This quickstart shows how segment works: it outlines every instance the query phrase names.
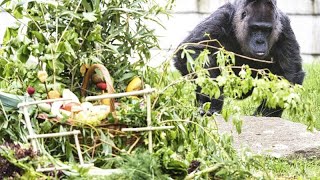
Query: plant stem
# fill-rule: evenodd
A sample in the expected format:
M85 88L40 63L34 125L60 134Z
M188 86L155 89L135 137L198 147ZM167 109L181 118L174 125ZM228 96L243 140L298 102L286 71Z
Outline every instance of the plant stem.
M141 137L138 137L136 140L129 149L128 152L128 154L131 154L131 152L135 146L136 146L139 141L140 141Z
M47 85L46 81L45 80L44 84L47 96L47 99L49 99L49 97Z
M214 166L210 167L198 172L194 173L188 175L184 180L189 180L194 179L194 178L203 174L209 173L214 171L222 167L224 165L220 163L218 164L217 164Z
M9 121L9 119L6 112L2 103L2 101L0 101L1 108L7 121Z

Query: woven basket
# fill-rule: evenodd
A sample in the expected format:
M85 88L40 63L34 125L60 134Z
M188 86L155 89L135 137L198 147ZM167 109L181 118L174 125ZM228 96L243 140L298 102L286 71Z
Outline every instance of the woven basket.
M81 96L84 97L86 96L87 89L92 76L95 72L95 69L99 69L100 70L107 85L107 93L112 94L115 92L110 74L106 67L100 64L93 64L88 70L85 75L82 85L81 90ZM114 116L115 106L115 101L114 99L110 99L110 111Z
M81 90L81 96L84 97L86 96L86 93L90 84L92 75L95 73L95 69L99 69L100 70L107 85L107 93L111 94L115 92L110 74L106 67L100 64L93 64L88 70L85 75L82 85ZM110 129L120 130L124 125L118 123L118 119L116 118L115 107L115 101L114 99L110 99L110 107L108 111L110 113L111 113L114 119L114 123L104 123L98 126L106 127L110 127ZM60 122L60 118L50 118L49 119L48 114L42 113L38 115L38 118L43 120L47 119L56 122ZM72 121L67 121L66 124L73 125Z

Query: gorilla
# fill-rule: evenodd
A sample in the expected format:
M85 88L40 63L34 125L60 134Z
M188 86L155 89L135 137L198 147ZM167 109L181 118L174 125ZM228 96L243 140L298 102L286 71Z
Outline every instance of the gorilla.
M249 60L249 59L237 56L235 66L241 66L244 64L248 65L252 68L259 69L269 69L271 73L284 77L292 84L302 84L305 74L302 68L302 60L300 54L300 48L290 24L290 19L276 6L276 0L236 0L232 3L227 3L219 8L192 30L188 37L179 45L186 43L198 43L205 40L216 39L226 50L252 58L264 60L273 60L273 63L266 63ZM223 96L216 99L201 95L201 89L199 86L196 91L197 95L197 100L201 106L207 102L211 102L209 114L221 111L223 104ZM188 74L186 57L181 57L182 50L178 48L174 61L174 65L180 72L183 76ZM264 116L276 117L280 117L283 111L281 108L271 109L265 107L266 100L264 100L258 108L256 112L260 113ZM185 49L192 49L195 53L190 55L195 59L201 51L206 47L202 45L189 46ZM216 57L215 55L216 49L210 49L210 63L206 68L217 67ZM211 77L214 78L218 76L220 72L218 69L209 71ZM211 41L207 44L211 46L220 47L219 43Z

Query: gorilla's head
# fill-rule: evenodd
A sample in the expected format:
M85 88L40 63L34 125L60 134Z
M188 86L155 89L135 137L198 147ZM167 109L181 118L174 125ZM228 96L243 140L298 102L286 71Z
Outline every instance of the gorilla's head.
M233 22L233 26L235 30L236 37L241 47L242 52L246 55L252 57L262 59L267 58L272 47L277 40L281 31L282 27L280 20L279 10L276 5L276 0L237 0L235 3L236 10L235 15Z

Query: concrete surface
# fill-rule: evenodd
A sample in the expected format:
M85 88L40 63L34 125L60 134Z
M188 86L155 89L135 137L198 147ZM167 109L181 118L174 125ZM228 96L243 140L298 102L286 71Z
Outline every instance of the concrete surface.
M293 122L279 118L259 117L248 117L243 117L243 124L242 133L238 134L232 124L232 122L225 122L221 117L217 118L218 130L219 134L224 133L232 134L234 139L234 145L236 149L240 150L243 148L250 148L253 153L261 154L265 154L276 157L282 157L286 156L299 155L309 157L314 157L312 156L320 157L320 132L316 131L312 132L308 131L306 126L302 124Z

